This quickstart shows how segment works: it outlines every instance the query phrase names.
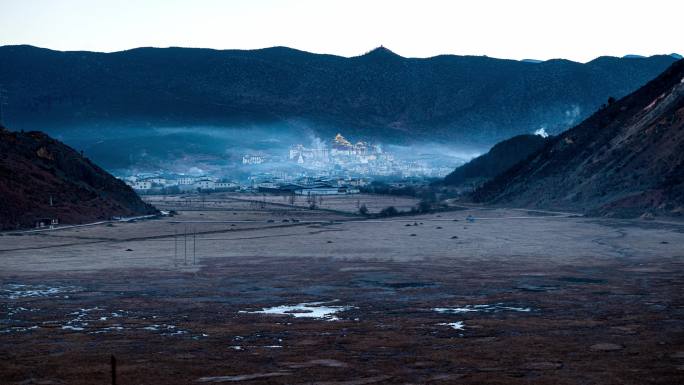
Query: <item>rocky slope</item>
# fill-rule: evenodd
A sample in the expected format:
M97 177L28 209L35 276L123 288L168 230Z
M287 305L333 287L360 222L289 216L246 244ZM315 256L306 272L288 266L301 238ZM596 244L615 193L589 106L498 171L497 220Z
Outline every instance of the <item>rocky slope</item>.
M581 121L610 97L621 97L641 86L676 61L668 55L639 58L601 57L585 64L562 60L528 62L481 57L444 55L425 59L404 58L382 47L361 56L349 58L316 54L280 47L249 51L172 48L142 48L112 53L82 52L60 52L28 46L0 46L0 82L8 94L7 117L16 129L41 129L47 125L87 128L103 131L111 127L136 126L228 125L240 127L278 123L280 127L310 127L326 137L342 130L349 135L398 141L439 139L490 145L518 134L531 132L543 126L552 134L562 131Z
M601 215L627 217L659 215L682 215L684 211L684 60L680 60L651 82L628 96L601 109L579 125L556 137L537 154L495 178L474 193L474 200L482 202L499 203L518 206L574 210Z
M444 178L442 184L448 186L461 186L465 184L473 186L479 185L505 171L526 158L543 147L546 142L551 139L536 135L526 134L528 135L519 135L501 142L492 147L488 152L471 160L467 163L457 168L451 173Z
M34 227L41 219L58 219L61 224L73 224L84 223L110 218L114 216L134 216L157 213L156 209L142 201L131 188L82 156L71 148L55 140L40 132L12 132L0 127L0 198L0 230Z

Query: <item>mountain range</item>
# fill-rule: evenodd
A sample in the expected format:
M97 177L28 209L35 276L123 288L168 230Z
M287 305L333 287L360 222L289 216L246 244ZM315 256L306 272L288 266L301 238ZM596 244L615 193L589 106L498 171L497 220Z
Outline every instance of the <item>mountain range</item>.
M592 214L621 217L651 216L656 215L681 216L684 212L684 60L680 60L650 82L633 93L604 107L577 126L553 138L540 150L488 182L473 193L475 201L521 207L548 208L577 211Z
M579 63L566 60L519 61L477 56L444 55L428 58L405 58L381 47L360 56L350 58L305 52L283 47L254 50L222 50L183 48L142 48L110 53L78 51L63 52L23 45L0 47L0 84L6 91L5 124L24 130L50 128L50 134L59 134L66 130L88 128L81 136L96 135L113 127L170 127L203 125L251 128L260 125L276 125L283 128L306 128L326 136L341 131L353 136L404 143L419 140L480 144L490 146L498 141L543 127L551 134L556 134L578 123L612 97L619 98L633 91L664 70L677 59L670 55L635 58L600 57L587 63Z

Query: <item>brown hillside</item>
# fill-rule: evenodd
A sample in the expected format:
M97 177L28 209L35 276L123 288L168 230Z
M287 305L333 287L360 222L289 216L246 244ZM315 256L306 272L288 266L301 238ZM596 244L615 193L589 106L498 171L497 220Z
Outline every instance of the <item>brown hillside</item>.
M0 127L0 229L6 230L19 228L34 227L39 220L57 218L60 223L71 224L83 223L110 218L114 216L132 216L156 213L156 209L142 201L131 188L79 154L73 149L41 132L16 133Z
M684 60L680 60L651 82L628 96L603 108L579 125L558 136L535 155L499 176L475 192L475 201L530 207L574 210L594 214L629 217L644 215L681 215L684 211Z

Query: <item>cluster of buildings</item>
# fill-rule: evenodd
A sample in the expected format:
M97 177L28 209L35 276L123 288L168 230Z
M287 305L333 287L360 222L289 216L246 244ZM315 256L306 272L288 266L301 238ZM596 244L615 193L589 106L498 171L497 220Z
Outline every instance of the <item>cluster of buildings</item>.
M351 178L349 179L318 179L302 178L294 182L263 182L255 184L254 191L292 195L304 195L308 196L329 195L339 195L356 194L360 192L360 188L369 184L368 180Z
M162 192L166 190L181 192L196 191L200 190L205 191L232 191L240 188L239 184L235 182L208 176L200 176L196 177L181 175L140 175L128 176L122 179L136 191L143 192Z
M333 139L329 146L325 144L319 144L315 147L307 147L301 144L294 145L290 148L288 157L289 161L309 170L318 171L320 176L338 176L342 175L351 176L396 176L401 178L420 177L443 177L453 170L449 167L432 167L425 162L415 161L406 161L398 159L392 154L384 151L381 146L359 141L354 144L338 133Z
M122 178L126 183L139 193L144 194L166 193L234 191L251 192L263 192L293 195L326 195L355 194L360 192L360 188L368 184L370 180L362 178L316 178L308 177L292 178L285 175L276 175L268 173L250 177L248 181L244 183L217 179L213 177L205 176L192 177L188 176L162 176L141 174Z
M421 179L427 177L443 177L452 171L452 167L439 167L422 162L399 159L378 145L362 141L353 143L339 133L328 143L320 142L310 147L300 144L293 145L285 155L258 153L243 154L241 167L236 169L234 165L226 165L222 173L239 179L239 182L206 175L200 176L192 176L181 174L169 174L161 171L153 174L139 174L122 178L128 184L139 193L178 193L196 191L249 191L272 192L303 195L353 194L376 178L406 180L414 178Z
M317 148L308 148L301 144L298 144L291 147L289 153L289 160L303 166L316 167L325 167L330 165L367 164L380 160L389 161L393 160L392 156L383 152L380 146L374 145L361 141L354 144L348 141L345 137L338 133L333 140L330 147L320 143Z

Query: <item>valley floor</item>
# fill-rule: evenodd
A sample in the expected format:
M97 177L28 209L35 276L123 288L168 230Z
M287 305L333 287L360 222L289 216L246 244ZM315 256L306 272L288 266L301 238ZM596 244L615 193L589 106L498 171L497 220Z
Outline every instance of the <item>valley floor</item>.
M260 202L229 195L217 195L210 200L149 197L160 209L178 211L172 218L0 235L0 383L94 384L110 382L110 355L116 356L118 384L173 384L206 383L359 385L364 384L684 384L684 224L653 221L616 221L516 210L476 208L419 216L368 220L355 215L358 196L322 211L290 206L274 198ZM370 207L387 207L395 198L364 196Z

